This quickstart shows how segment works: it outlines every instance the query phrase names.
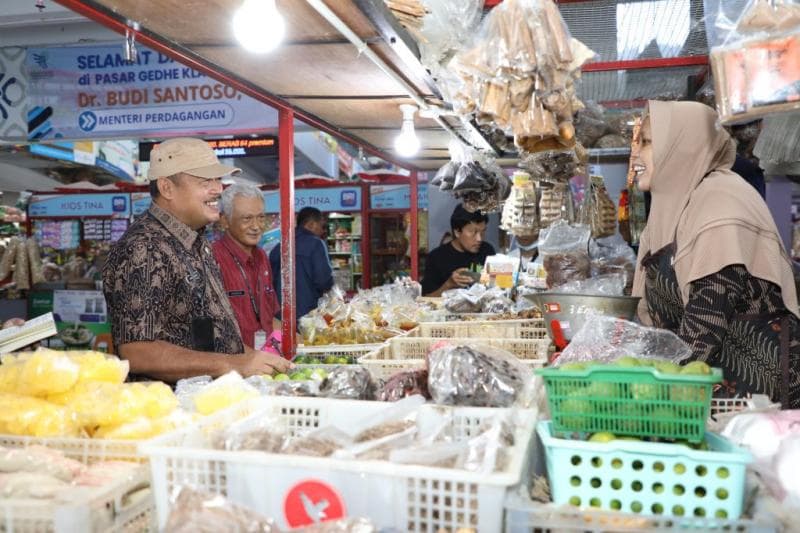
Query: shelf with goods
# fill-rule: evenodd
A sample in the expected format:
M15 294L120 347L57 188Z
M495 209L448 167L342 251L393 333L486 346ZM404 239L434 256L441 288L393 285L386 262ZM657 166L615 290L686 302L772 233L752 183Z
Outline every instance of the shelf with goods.
M370 215L370 246L371 286L376 286L392 282L395 277L410 275L409 238L409 232L408 213L396 212L380 212L372 211ZM427 245L427 212L420 211L418 232L419 242L420 271L424 271L424 261Z
M360 214L351 214L335 212L327 215L326 234L325 238L334 271L334 280L336 284L346 291L351 292L361 289L362 267L361 253L362 239L362 218Z

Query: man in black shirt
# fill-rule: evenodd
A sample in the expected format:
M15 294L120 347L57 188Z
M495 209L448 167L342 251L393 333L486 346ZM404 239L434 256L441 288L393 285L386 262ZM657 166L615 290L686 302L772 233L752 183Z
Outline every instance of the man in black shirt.
M424 296L437 297L447 290L466 287L477 281L469 272L483 267L486 257L496 254L494 249L489 243L484 242L488 217L480 212L470 213L460 203L451 214L451 228L453 240L440 246L429 253L426 262L425 274L422 280L422 292Z

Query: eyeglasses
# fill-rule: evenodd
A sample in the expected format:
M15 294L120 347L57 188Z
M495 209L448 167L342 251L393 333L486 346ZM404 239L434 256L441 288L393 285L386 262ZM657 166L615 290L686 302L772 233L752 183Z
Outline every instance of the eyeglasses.
M265 226L267 222L267 217L264 213L259 215L250 215L239 217L237 217L237 221L241 224L246 226L250 226L255 223L259 226Z

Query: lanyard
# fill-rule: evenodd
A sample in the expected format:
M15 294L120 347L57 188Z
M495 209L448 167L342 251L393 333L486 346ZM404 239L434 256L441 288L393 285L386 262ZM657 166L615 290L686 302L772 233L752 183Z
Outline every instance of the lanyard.
M232 258L236 264L241 275L249 296L253 310L257 320L260 325L260 315L257 303L248 279L242 265L238 259L228 246L227 243L223 243L231 255ZM257 277L257 293L260 294L260 277L256 271Z

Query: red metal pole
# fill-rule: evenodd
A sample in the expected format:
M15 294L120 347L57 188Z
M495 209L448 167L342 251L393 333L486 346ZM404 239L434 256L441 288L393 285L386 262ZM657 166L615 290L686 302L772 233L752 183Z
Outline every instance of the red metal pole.
M709 60L707 55L700 55L698 56L692 56L665 58L639 59L635 60L602 61L587 63L581 68L582 72L595 72L625 70L635 70L661 68L666 68L708 65Z
M371 224L369 219L371 206L371 192L370 185L366 183L361 183L362 193L361 216L362 219L361 228L362 277L361 275L362 288L371 288L371 256L370 252L371 240Z
M419 279L419 257L418 206L418 171L412 171L410 177L410 243L411 265L411 277L414 281Z
M296 326L295 253L294 164L294 112L289 109L279 109L279 167L281 250L282 323L282 346L284 357L291 358L295 355L296 347Z

